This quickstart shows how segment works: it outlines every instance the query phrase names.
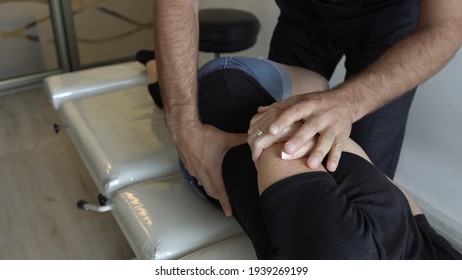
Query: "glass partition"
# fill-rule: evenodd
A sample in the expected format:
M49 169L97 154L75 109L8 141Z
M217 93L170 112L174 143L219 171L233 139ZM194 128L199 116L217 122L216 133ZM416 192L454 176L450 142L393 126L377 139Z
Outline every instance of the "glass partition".
M10 1L0 0L0 81L44 72L58 69L59 65L51 17L49 2L44 0L28 1Z
M73 0L71 6L73 17L73 27L75 31L75 39L77 44L78 60L79 68L97 64L103 64L108 62L133 58L136 52L140 49L153 49L153 31L152 27L153 23L153 0Z
M140 49L153 49L153 0L32 0L28 1L8 0L0 0L0 95L2 90L18 87L42 81L44 77L55 73L72 71L90 67L130 60L134 59L135 53Z

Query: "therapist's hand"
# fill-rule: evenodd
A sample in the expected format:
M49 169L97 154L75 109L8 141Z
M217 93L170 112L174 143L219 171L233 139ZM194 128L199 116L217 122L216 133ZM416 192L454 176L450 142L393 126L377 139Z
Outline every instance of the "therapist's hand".
M248 132L248 136L247 141L252 151L252 158L257 168L260 156L264 150L274 144L285 142L296 133L298 129L302 126L303 122L299 121L294 123L288 127L282 132L276 135L272 135L267 132L270 125L275 121L282 111L275 108L269 108L265 113L257 114L252 118ZM282 150L280 156L283 159L295 159L303 157L309 153L316 143L316 139L314 138L307 141L298 151L291 155L284 154ZM260 133L257 133L257 128Z
M208 195L220 201L221 206L223 210L228 217L232 216L232 208L223 181L221 169L223 159L227 151L233 147L245 143L246 139L246 134L234 134L224 132L212 126L199 124L193 128L188 129L187 133L178 134L175 142L179 153L182 160L190 174L195 177L204 188Z
M285 135L287 129L297 122L302 122L297 131L288 139L284 145L283 150L287 157L296 156L300 148L306 146L313 138L317 137L316 144L309 154L307 162L308 167L313 168L317 168L327 154L328 156L326 169L332 172L336 170L343 149L343 145L350 135L353 121L353 108L351 108L351 104L328 91L297 95L282 101L277 102L265 107L260 107L258 111L259 113L252 122L249 132L254 131L258 127L263 127L265 133L274 136ZM265 141L264 145L262 145L254 151L254 158L259 158L262 150L272 145L271 141ZM277 116L274 116L274 109L279 112ZM266 124L271 118L271 124Z

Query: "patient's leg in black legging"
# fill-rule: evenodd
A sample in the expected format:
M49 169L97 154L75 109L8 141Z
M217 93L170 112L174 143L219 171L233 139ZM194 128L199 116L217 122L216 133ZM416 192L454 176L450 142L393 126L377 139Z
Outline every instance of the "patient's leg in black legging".
M400 189L386 177L386 175L375 166L364 159L351 153L343 153L339 166L336 172L331 174L338 185L340 190L348 200L353 202L353 206L355 210L364 215L373 228L374 236L380 258L385 259L398 259L402 258L406 259L419 257L420 245L423 241L406 197Z
M420 244L418 230L412 221L412 217L404 195L392 184L373 165L353 154L343 153L337 173L333 174L322 172L301 173L279 181L264 191L259 199L267 228L269 242L274 258L283 259L396 259L407 258L406 246L410 244Z
M246 133L252 117L256 114L258 106L271 104L275 100L262 89L257 82L245 75L243 76L241 71L228 69L217 71L200 79L199 84L199 108L201 120L204 124L212 125L222 130L233 133ZM223 178L229 198L233 208L233 214L253 242L258 258L266 258L268 245L265 227L259 204L259 198L256 169L252 160L250 147L246 144L231 149L226 155L222 164Z
M268 239L267 228L264 221L259 202L259 196L257 180L257 172L251 157L251 151L249 145L241 145L230 150L225 156L222 167L222 173L228 195L232 204L234 215L242 227L253 243L258 259L272 259L273 255L270 244Z
M378 255L375 249L373 235L368 225L364 220L360 213L356 213L349 203L338 189L336 182L326 173L317 172L313 173L304 173L293 176L278 182L263 192L260 201L273 253L276 259L377 259Z

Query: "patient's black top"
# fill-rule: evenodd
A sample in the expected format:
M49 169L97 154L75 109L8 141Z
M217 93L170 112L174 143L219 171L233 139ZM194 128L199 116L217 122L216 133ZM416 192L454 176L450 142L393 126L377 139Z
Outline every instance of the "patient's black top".
M245 144L233 148L227 152L222 165L222 174L235 217L253 242L258 258L263 259L462 259L462 255L457 251L429 225L424 215L413 216L404 194L374 166L365 160L353 154L343 153L337 171L333 173L321 172L304 173L287 178L271 186L259 196L257 184L257 172L253 163L249 146ZM199 109L202 122L213 125L227 132L246 133L252 116L257 112L257 106L271 104L275 100L250 76L239 70L228 69L214 72L200 79L199 84Z

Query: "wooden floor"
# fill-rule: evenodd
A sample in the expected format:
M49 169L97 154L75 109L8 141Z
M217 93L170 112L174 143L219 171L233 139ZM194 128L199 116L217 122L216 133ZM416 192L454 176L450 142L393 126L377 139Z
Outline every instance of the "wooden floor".
M42 88L38 88L17 93L0 96L0 259L44 259L48 260L65 259L132 259L134 255L111 214L107 212L103 214L78 210L75 205L82 198L96 202L97 190L66 133L55 134L52 129L52 124L59 121L59 117L50 103Z

